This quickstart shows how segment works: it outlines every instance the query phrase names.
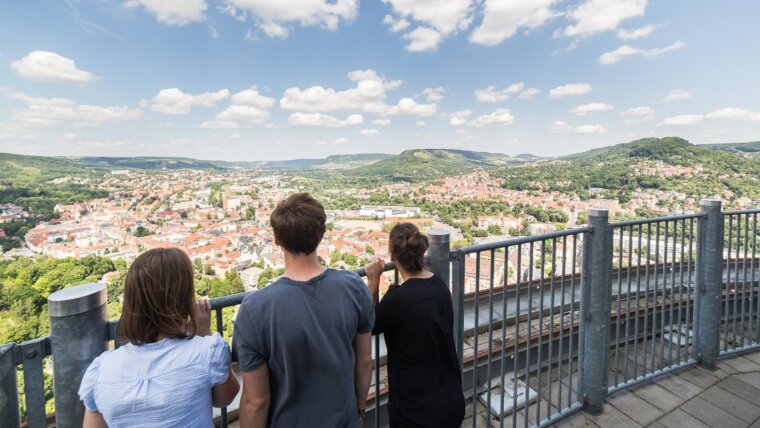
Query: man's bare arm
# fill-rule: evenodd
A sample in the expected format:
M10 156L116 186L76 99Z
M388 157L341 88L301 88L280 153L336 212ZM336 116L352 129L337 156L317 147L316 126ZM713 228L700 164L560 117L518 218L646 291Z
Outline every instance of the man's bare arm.
M243 428L262 428L266 427L271 396L270 394L269 373L268 366L265 362L263 365L251 372L243 372L243 391L240 406L240 426Z
M353 345L355 353L355 389L357 404L357 411L362 414L366 406L366 402L371 380L372 367L371 352L371 332L365 333L357 333L353 341Z

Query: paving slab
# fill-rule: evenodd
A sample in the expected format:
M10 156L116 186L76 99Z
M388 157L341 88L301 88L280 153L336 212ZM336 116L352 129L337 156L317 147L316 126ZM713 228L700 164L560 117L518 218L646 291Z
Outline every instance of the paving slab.
M733 368L738 372L746 373L747 372L756 372L760 371L760 365L748 359L741 356L736 356L738 357L728 358L721 361L729 366Z
M607 402L622 412L627 416L638 423L645 426L653 422L663 416L664 412L646 401L632 392L628 391L621 391L608 399Z
M736 427L746 426L746 422L736 417L722 409L700 397L696 397L682 405L680 409L699 420L705 424L713 428Z
M760 418L760 407L717 386L713 386L704 391L699 397L711 403L725 411L743 420L748 423L750 423Z
M686 399L692 398L702 392L702 388L699 387L672 374L653 379L654 383L683 398Z
M760 390L748 384L735 376L732 376L725 379L718 384L719 387L726 390L751 402L760 407Z
M669 412L675 409L685 402L687 399L671 392L652 382L649 382L635 387L631 389L634 393L645 400L649 403L665 412Z
M588 419L601 427L609 427L632 428L641 427L641 425L637 423L622 412L614 407L609 405L604 405L602 414L597 416L591 415L587 415Z
M660 419L657 423L668 428L709 428L709 427L697 419L683 411L678 409Z
M707 388L719 382L721 378L707 371L703 370L696 370L692 368L688 368L678 372L677 376L701 388Z

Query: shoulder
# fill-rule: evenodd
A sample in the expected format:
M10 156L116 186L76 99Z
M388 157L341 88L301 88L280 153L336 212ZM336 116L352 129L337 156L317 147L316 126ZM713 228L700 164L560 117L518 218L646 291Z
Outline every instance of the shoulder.
M360 276L355 272L351 270L336 269L328 268L327 275L330 280L344 281L348 282L355 283L363 282Z

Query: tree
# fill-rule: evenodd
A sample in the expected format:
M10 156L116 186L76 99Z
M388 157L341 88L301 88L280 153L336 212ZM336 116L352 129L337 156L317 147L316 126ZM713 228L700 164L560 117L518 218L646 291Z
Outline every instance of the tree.
M499 225L493 224L488 227L488 234L493 235L501 235L503 234L502 229Z
M227 281L230 286L230 294L234 294L244 292L244 285L238 273L234 270L231 270L225 273L225 281Z
M375 253L375 251L372 246L367 246L365 250L365 253L369 255L374 255Z

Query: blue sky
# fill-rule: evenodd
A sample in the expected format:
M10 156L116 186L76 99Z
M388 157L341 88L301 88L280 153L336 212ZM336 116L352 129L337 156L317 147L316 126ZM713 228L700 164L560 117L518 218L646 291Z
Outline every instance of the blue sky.
M120 156L157 155L232 160L268 160L369 152L397 153L410 148L453 148L517 154L559 155L651 136L679 135L697 144L760 140L760 57L758 53L760 2L749 0L727 2L672 0L120 0L24 0L0 5L0 151L26 154Z

